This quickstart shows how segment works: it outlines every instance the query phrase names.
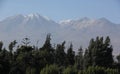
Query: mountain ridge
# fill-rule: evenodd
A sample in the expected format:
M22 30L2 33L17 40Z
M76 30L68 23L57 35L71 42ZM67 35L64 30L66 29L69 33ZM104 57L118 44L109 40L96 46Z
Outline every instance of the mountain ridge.
M110 36L112 43L115 49L114 53L118 53L116 52L119 51L119 47L120 41L119 39L120 35L119 30L120 32L120 25L112 23L112 22L105 18L93 19L86 17L80 19L70 20L65 20L61 22L56 22L53 20L47 17L42 16L39 14L32 14L24 15L21 14L17 15L8 17L5 19L0 21L0 32L1 40L4 40L9 41L15 39L19 39L23 38L27 35L28 37L32 37L32 39L42 40L41 41L42 42L44 42L43 38L45 37L47 33L51 33L54 38L53 43L58 43L65 40L69 43L69 42L73 42L75 48L76 50L79 46L83 46L85 49L88 45L89 41L91 38L95 38L97 36Z

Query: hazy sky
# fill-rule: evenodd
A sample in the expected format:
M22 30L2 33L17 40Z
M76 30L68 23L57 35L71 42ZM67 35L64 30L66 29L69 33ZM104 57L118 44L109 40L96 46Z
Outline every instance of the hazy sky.
M62 20L65 19L72 19L85 17L94 18L98 18L105 17L115 23L120 23L120 0L0 0L0 20L8 16L19 14L23 14L38 13L44 16L47 16L52 19L56 21Z

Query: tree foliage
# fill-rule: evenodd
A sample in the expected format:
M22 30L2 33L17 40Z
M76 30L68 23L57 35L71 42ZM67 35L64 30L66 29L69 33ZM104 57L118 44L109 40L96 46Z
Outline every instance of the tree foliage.
M103 42L103 37L98 38L100 37L96 37L96 40L92 39L91 40L89 45L88 48L87 48L84 56L85 58L86 67L91 66L97 66L110 67L113 63L113 57L112 53L113 49L111 44L110 43L110 39L111 38L107 37L106 38Z
M45 43L44 43L42 47L36 49L33 44L32 46L30 43L31 42L29 38L24 38L21 45L16 46L17 41L15 40L11 42L8 46L8 49L4 48L3 47L3 43L4 42L0 41L0 74L120 74L120 55L117 56L117 61L116 63L113 59L113 55L112 54L113 48L109 37L106 37L105 39L102 37L96 37L96 39L91 39L89 45L86 49L83 49L81 46L78 50L78 53L75 53L72 43L66 49L65 44L67 42L63 41L61 44L57 44L57 45L53 47L51 43L51 36L49 33L46 37Z
M48 64L46 67L41 70L40 74L59 74L59 67L56 65L52 65L48 66Z

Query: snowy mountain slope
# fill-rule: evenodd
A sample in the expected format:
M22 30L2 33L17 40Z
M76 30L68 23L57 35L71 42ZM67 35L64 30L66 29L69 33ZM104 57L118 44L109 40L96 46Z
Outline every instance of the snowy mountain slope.
M96 19L90 19L86 17L85 18L74 20L68 20L60 21L59 23L63 28L67 29L69 29L67 28L72 29L67 32L66 33L69 38L70 39L75 42L77 43L81 43L81 45L85 46L86 48L88 44L90 39L93 38L95 38L97 36L102 36L107 37L105 36L110 36L113 46L114 47L116 51L114 51L114 53L118 53L116 52L120 50L119 48L120 46L120 41L119 36L120 38L120 31L119 33L120 29L120 25L116 24L115 24L104 18ZM66 39L68 39L67 37ZM78 46L77 44L76 46Z
M71 42L73 42L74 46L75 49L79 48L79 46L87 47L88 44L90 39L93 38L95 38L97 36L110 36L113 45L115 50L114 52L115 54L117 53L118 55L117 51L119 51L120 43L120 25L116 24L115 24L111 22L105 18L95 19L91 19L86 17L81 19L71 20L64 20L57 23L47 17L42 16L38 14L31 14L27 15L18 15L12 16L0 21L0 40L6 41L6 43L10 41L15 39L20 40L25 37L27 36L36 41L36 40L40 40L41 45L44 40L47 33L51 33L52 35L53 43L60 43L60 42L65 40L67 41L67 45Z
M32 36L30 35L44 34L56 32L56 30L60 30L58 29L59 27L59 25L55 22L45 17L41 16L38 14L31 14L27 15L18 15L9 17L1 21L0 22L0 32L4 34L2 35L5 35L6 38L9 34L10 38L14 39L14 38L18 37L22 36L21 37L29 35ZM4 40L4 37L3 38Z
M39 27L44 27L45 29L45 26L48 30L48 27L52 27L50 25L54 26L55 28L60 25L55 25L58 24L53 21L49 19L39 15L40 14L31 14L29 15L25 15L27 16L22 15L18 15L9 17L4 20L0 22L1 28L1 29L5 30L9 30L10 29L14 30L14 28L18 28L16 29L20 28L20 29L24 27L25 28L30 28L28 29L32 28L39 29Z

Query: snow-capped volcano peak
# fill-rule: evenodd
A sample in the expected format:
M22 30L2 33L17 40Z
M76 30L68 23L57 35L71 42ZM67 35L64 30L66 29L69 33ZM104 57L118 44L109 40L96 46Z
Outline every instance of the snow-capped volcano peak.
M36 17L39 18L40 16L40 15L36 13L34 14L29 14L25 16L27 17L31 17L32 18Z
M33 14L29 14L24 16L25 18L34 19L40 19L49 21L53 21L51 19L46 16L41 16L40 14L36 13L31 13Z

